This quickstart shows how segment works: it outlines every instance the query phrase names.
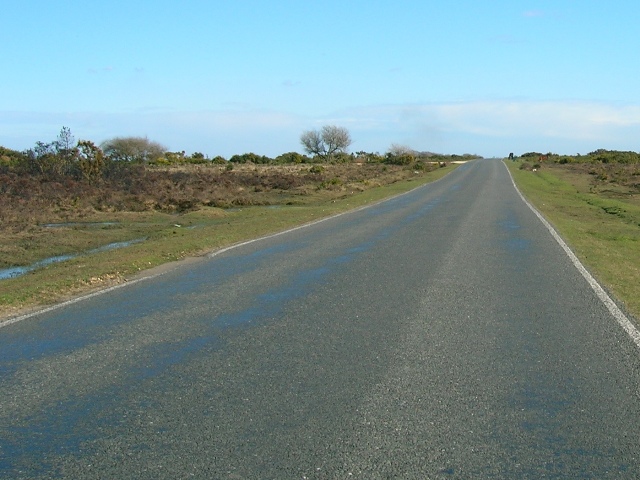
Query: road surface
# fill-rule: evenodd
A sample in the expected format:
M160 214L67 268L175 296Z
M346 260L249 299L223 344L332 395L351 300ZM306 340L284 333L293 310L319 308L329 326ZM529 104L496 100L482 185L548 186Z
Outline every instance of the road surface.
M280 235L245 244L159 276L48 311L0 328L0 478L217 478L224 479L443 478L640 478L640 350L542 223L521 199L500 160L479 160L465 164L442 180L391 200Z

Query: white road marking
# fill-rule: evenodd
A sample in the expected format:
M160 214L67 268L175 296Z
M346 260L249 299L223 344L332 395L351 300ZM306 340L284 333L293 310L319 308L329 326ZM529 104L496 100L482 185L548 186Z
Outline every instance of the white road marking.
M128 281L88 294L62 302L63 303L56 304L49 307L8 319L4 321L0 321L0 328L10 325L35 316L41 314L48 312L94 297L113 291L117 289L137 283L142 281L152 279L168 272L157 273L157 274Z
M533 212L545 226L570 259L574 265L586 280L599 299L601 300L618 323L627 333L639 349L640 347L640 332L595 279L587 270L577 257L552 226L532 204L528 202L518 188L509 169L505 163L505 167L518 194L524 202Z

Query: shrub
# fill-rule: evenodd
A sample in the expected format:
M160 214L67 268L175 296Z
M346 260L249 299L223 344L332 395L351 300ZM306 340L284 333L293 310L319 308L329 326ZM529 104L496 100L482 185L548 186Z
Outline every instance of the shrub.
M229 160L229 162L241 164L249 163L258 164L266 164L273 163L273 159L265 156L261 156L253 153L244 153L246 154L232 156Z
M309 163L309 159L306 155L302 155L296 152L288 152L278 156L274 159L274 163L281 164L294 164Z
M533 169L532 165L528 162L524 162L520 165L519 169L521 170L525 170L530 171Z
M396 155L389 153L385 156L384 163L388 164L397 165L411 165L415 161L415 157L412 153L408 153Z

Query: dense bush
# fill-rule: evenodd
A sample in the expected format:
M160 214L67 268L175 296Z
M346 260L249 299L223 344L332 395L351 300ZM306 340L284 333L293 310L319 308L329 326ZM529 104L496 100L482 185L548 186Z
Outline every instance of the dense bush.
M400 165L410 165L414 163L416 159L414 153L407 153L397 154L387 153L383 162L387 164Z
M562 155L551 153L544 154L537 152L528 152L519 156L525 160L537 160L541 158L557 164L585 164L589 163L606 164L636 164L640 163L640 154L632 151L612 151L604 149L598 149L585 155L578 154L574 155Z
M274 159L274 163L279 164L292 164L309 163L311 159L305 155L300 154L296 152L288 152L278 156Z
M14 168L25 161L25 157L23 153L0 146L0 169L8 170Z
M244 153L246 154L236 155L233 156L228 160L232 163L243 164L247 163L260 164L268 164L273 163L273 159L265 156L261 156L254 153Z
M631 164L640 163L640 154L635 152L627 151L611 151L600 149L589 153L587 157L593 162L604 163L612 163Z

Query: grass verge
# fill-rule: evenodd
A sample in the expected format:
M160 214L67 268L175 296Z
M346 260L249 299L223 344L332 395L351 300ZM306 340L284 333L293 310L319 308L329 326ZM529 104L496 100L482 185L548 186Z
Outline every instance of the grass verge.
M521 192L552 224L595 278L617 298L636 319L640 318L640 198L632 193L622 194L618 191L604 192L600 189L594 189L587 174L577 172L571 168L559 166L548 167L535 171L519 169L521 162L506 162Z
M59 252L42 242L42 227L37 240L34 232L34 251L31 260L70 252L86 252L92 246L143 238L147 240L121 249L80 255L64 262L51 264L21 276L0 281L0 319L7 318L63 301L73 297L122 283L153 268L190 257L196 257L247 240L270 234L379 201L402 193L440 178L453 170L455 164L418 175L414 178L360 191L349 192L337 198L313 194L297 197L295 203L287 201L280 205L256 206L228 209L206 207L182 215L154 212L132 212L104 213L82 218L82 222L71 222L51 227L51 235L64 238L64 252Z

